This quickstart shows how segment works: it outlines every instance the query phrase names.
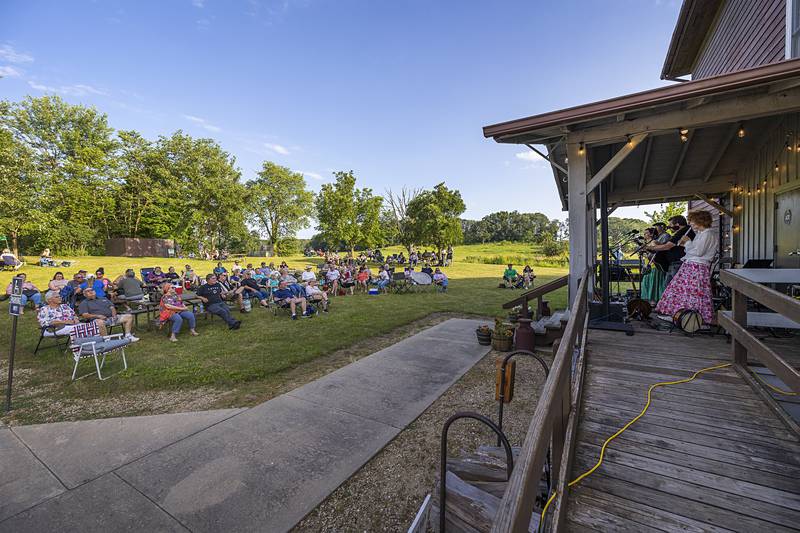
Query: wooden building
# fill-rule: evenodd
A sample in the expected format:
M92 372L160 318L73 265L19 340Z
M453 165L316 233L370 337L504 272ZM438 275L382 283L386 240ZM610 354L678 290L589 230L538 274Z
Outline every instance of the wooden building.
M553 458L554 487L544 529L554 531L792 531L800 530L800 427L782 406L800 391L800 346L795 335L784 342L755 336L747 327L760 320L800 329L800 301L772 288L771 283L800 284L800 58L800 0L684 0L666 57L661 78L676 81L669 86L487 126L484 135L502 143L527 145L549 161L563 208L569 212L570 236L569 298L572 315L554 359L525 440L493 520L492 532L526 531L538 524L537 491L548 448ZM733 290L733 309L719 311L717 321L733 339L729 345L720 336L696 338L642 329L633 338L591 329L587 310L593 294L601 189L610 211L621 206L688 200L718 211L722 251L740 265L751 259L774 259L775 270L732 269L720 271L721 281ZM650 383L688 379L704 367L713 367L691 383L659 389L646 416L607 448L605 462L585 480L572 482L597 460L602 442L640 411ZM755 313L750 301L775 313Z

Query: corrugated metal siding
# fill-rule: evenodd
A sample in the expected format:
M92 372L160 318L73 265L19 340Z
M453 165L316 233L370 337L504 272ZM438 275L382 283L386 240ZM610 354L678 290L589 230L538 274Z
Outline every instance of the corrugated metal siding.
M750 161L743 166L738 175L737 187L741 187L743 191L735 194L734 201L736 212L734 239L734 245L737 261L743 263L750 259L773 258L775 214L775 189L792 187L788 184L800 184L798 173L800 166L800 113L787 116L780 124L765 136L764 143L754 154ZM787 144L793 149L788 151Z
M699 79L756 67L781 61L785 57L786 0L728 0L721 9L717 21L698 56L692 75L693 79Z

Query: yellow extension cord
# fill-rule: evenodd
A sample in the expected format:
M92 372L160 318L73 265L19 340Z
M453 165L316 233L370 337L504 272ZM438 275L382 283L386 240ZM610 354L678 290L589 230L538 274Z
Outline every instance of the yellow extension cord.
M679 380L666 382L660 382L650 385L646 397L646 403L641 412L610 437L606 439L601 448L599 459L595 465L568 483L568 487L572 487L591 474L600 467L604 459L605 450L609 443L625 431L645 414L651 405L651 395L653 390L659 387L664 386L681 384L691 382L702 373L727 367L732 366L731 362L701 369L694 373L691 377ZM548 508L558 493L554 492L547 501L542 511L539 526L540 532Z
M752 372L756 379L764 385L775 392L782 395L793 396L797 396L798 394L797 392L787 391L773 385L763 380L757 372Z

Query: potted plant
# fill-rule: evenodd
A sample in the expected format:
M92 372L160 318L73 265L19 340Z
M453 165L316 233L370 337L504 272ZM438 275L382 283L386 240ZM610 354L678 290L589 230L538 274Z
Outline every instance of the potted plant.
M492 345L493 349L506 352L512 350L513 338L513 326L502 322L499 318L495 320L495 328L492 334Z
M522 307L520 306L514 306L510 311L508 315L509 322L516 323L520 317L520 315L522 311Z
M479 345L490 345L492 337L492 329L487 325L482 325L476 329L476 334Z

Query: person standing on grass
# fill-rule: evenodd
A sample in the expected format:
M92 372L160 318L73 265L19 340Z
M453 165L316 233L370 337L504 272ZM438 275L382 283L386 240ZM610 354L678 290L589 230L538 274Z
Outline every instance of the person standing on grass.
M85 299L79 304L78 311L81 317L86 320L98 320L102 321L100 324L101 335L107 335L106 328L120 324L123 328L125 338L133 342L140 340L132 334L134 319L133 315L129 314L118 314L114 305L111 301L104 297L99 297L94 288L90 287L83 290Z
M194 313L188 309L182 299L181 295L177 294L175 287L170 282L164 282L161 287L163 295L160 302L160 314L159 319L162 324L167 321L172 322L170 340L172 342L177 342L177 335L180 331L183 321L187 322L190 334L195 337L199 334L195 331L196 319Z
M202 286L197 290L196 294L205 305L207 310L223 319L231 330L239 329L241 325L241 321L235 319L231 316L229 308L223 299L225 291L219 283L215 274L208 274L206 277L206 284Z

